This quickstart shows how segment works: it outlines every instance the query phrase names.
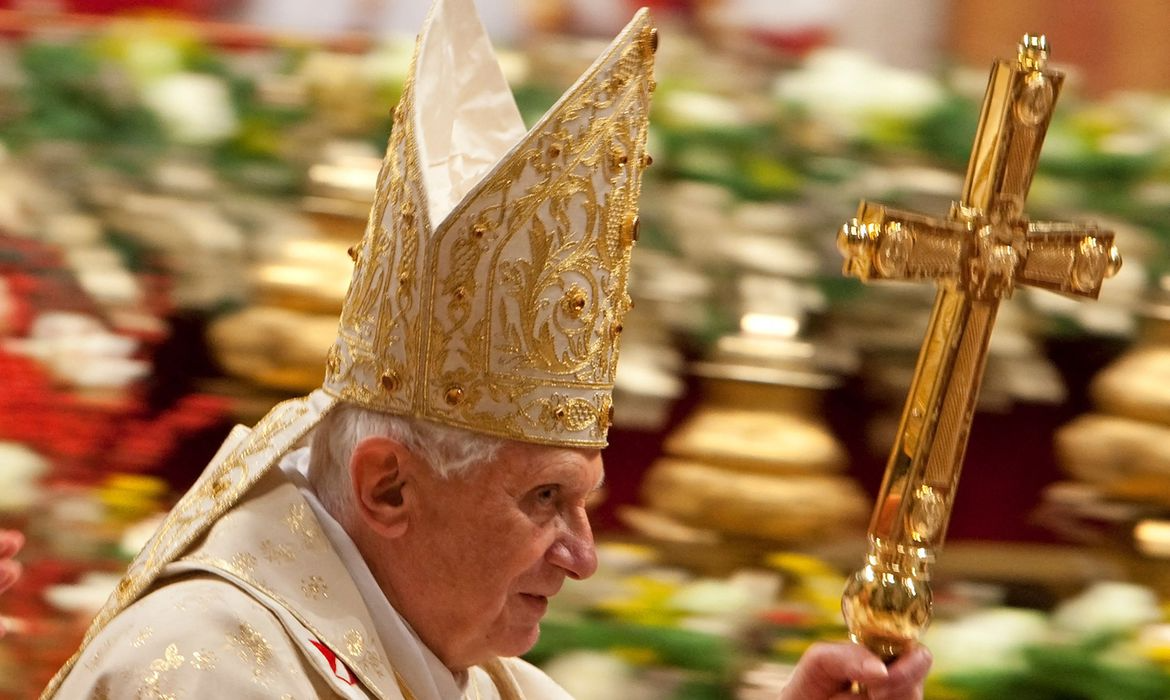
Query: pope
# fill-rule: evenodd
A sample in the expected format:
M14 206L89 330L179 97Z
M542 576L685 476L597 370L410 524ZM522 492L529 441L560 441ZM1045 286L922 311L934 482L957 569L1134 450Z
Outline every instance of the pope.
M585 504L603 482L602 449L612 417L612 391L623 318L631 304L627 291L630 255L638 234L637 204L643 172L657 33L643 9L536 126L526 130L470 0L437 0L420 34L363 239L352 250L354 271L320 390L277 406L252 429L237 427L139 555L93 623L81 648L47 687L42 698L381 698L420 700L467 698L568 698L567 693L536 668L517 658L536 643L541 618L566 579L588 578L598 566ZM918 698L930 658L916 650L888 668L858 645L814 646L802 661L783 698L816 700L841 696L859 682L871 698Z

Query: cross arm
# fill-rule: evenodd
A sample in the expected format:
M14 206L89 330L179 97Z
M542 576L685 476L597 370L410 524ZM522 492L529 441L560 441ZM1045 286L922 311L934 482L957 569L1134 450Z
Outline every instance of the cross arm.
M966 222L937 219L920 214L896 209L872 202L862 201L856 218L843 226L838 235L837 245L844 258L843 274L857 277L864 281L890 279L907 281L929 279L940 280L961 278L964 240L970 237L970 229Z
M1116 274L1121 265L1121 259L1114 242L1114 233L1091 224L1034 222L1029 225L1026 242L1027 252L1017 275L1017 283L1045 289L1062 294L1095 299L1099 294L1103 280Z
M1016 286L1028 285L1072 296L1096 298L1104 279L1116 273L1122 261L1113 242L1114 233L1089 224L1037 222L1029 223L1024 219L991 222L978 218L964 218L962 208L956 207L950 219L942 220L865 201L861 202L857 217L843 226L836 242L845 259L843 273L865 280L935 280L978 298L1008 297Z

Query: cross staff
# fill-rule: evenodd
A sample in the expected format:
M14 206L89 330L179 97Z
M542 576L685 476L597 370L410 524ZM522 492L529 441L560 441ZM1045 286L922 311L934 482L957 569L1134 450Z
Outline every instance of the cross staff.
M853 575L843 597L843 610L852 638L887 659L900 655L924 630L932 615L928 568L944 539L998 306L1019 285L1030 285L1070 295L1096 299L1103 279L1116 273L1121 263L1111 232L1089 225L1029 222L1022 210L1064 74L1046 68L1048 49L1044 36L1025 35L1016 61L997 61L992 69L960 202L954 203L946 221L862 201L857 218L842 228L837 243L845 258L844 274L870 279L937 280L939 290L869 529L869 548L865 566Z

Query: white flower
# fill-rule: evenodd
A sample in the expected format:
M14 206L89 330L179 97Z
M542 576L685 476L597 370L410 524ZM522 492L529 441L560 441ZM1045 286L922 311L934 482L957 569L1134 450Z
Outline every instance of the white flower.
M1087 637L1097 634L1130 630L1162 619L1156 595L1148 588L1135 584L1116 582L1104 582L1096 584L1080 595L1065 602L1054 612L1053 619L1055 626L1059 629L1077 636Z
M882 65L859 53L841 49L825 49L812 54L800 70L782 75L776 82L775 94L782 102L800 105L812 118L822 122L840 136L851 139L861 133L867 121L877 118L912 119L921 116L944 99L944 91L937 81L923 74Z
M996 608L974 613L957 621L939 621L928 630L923 643L929 647L934 657L934 667L937 672L944 673L977 669L996 669L1013 668L1022 664L1021 649L1044 640L1048 637L1048 624L1043 614L1037 611L1008 608Z
M605 652L578 650L560 655L545 664L543 670L573 697L579 700L608 700L614 698L634 698L636 682L633 668L617 656Z
M98 320L87 315L69 312L45 312L36 318L27 339L10 339L5 345L6 350L31 357L42 363L56 379L71 386L86 388L115 389L123 388L147 375L150 367L148 362L133 357L138 347L137 340L109 332Z
M144 103L162 122L172 138L181 143L195 145L211 144L229 138L237 132L238 122L227 86L223 80L210 75L194 73L176 73L161 78L148 84L143 90L142 97Z
M100 610L116 587L121 575L102 572L87 572L74 584L63 584L51 586L45 590L44 597L56 610L88 616L92 616Z
M26 510L40 495L39 479L48 469L48 463L42 456L23 445L11 442L0 442L0 512L9 512Z

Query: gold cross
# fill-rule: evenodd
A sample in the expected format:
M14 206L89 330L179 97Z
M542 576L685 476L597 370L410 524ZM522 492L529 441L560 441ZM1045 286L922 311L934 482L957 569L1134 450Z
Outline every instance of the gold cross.
M865 279L936 280L940 287L869 528L869 550L865 566L853 576L843 597L843 610L852 638L887 659L899 656L930 622L929 566L945 536L998 305L1019 285L1035 286L1070 295L1097 298L1103 279L1116 273L1121 263L1111 232L1089 225L1030 222L1024 214L1024 203L1064 75L1046 67L1048 47L1044 36L1024 35L1016 61L997 60L992 69L960 202L954 203L946 221L862 201L857 218L842 228L837 243L845 258L844 273Z

